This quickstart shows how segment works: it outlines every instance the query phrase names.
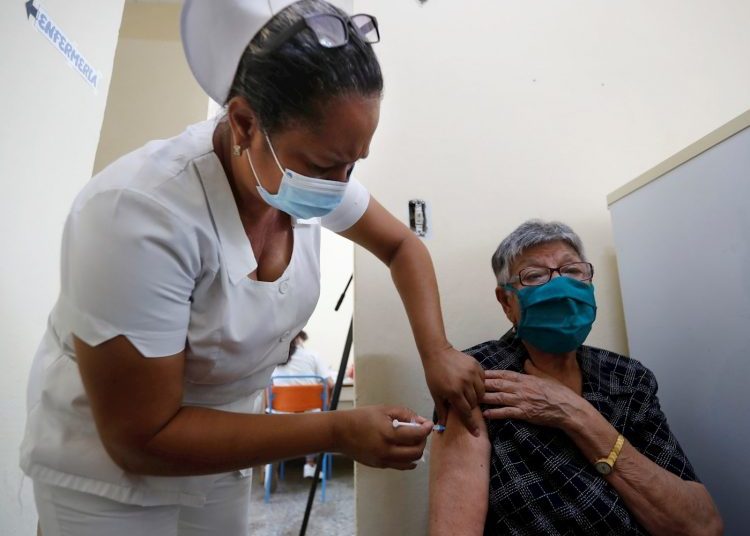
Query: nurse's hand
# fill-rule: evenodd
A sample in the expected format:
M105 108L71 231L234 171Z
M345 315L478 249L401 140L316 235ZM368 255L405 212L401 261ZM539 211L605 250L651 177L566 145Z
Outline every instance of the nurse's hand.
M466 428L475 436L479 437L480 429L479 417L472 414L472 410L476 407L484 395L484 371L475 359L451 347L432 354L423 358L426 380L431 394L434 400L439 424L445 425L449 408L454 408Z
M422 457L427 438L432 430L433 423L419 416L412 411L403 407L367 406L348 411L335 412L338 417L334 429L336 444L339 451L365 465L378 468L391 468L403 470L414 469L418 460ZM413 419L421 427L393 427L394 419L408 423Z

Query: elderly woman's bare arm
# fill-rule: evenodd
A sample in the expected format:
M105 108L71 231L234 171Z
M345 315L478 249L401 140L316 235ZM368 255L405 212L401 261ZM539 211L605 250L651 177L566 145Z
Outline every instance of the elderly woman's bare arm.
M685 481L652 461L626 441L616 462L614 471L604 477L618 493L638 521L653 535L719 535L723 533L723 522L716 507L705 486L697 482ZM588 459L593 460L607 456L618 436L617 430L589 404L580 417L572 420L565 430Z
M474 419L480 423L480 436L475 438L461 423L456 411L451 409L448 415L445 433L433 434L430 459L429 512L429 536L479 535L483 533L488 504L490 447L486 429L479 408L474 408Z

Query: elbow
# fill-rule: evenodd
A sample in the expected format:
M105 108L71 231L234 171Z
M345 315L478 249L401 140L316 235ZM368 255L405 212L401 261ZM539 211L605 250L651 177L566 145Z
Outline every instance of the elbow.
M692 523L687 524L683 526L683 530L678 533L690 536L720 536L724 534L725 528L723 520L713 501L709 498L710 504L708 510L701 521L694 519Z
M136 475L146 475L155 474L149 468L147 461L149 457L144 450L130 445L126 445L115 441L103 441L105 450L113 462L126 473Z
M144 465L135 460L122 457L123 458L116 459L112 458L116 465L126 473L133 475L138 475L145 476L151 474L142 466Z
M703 486L703 491L705 495L705 500L707 504L707 517L700 530L695 531L696 536L720 536L724 534L725 528L722 517L715 503L711 497L707 489Z
M718 511L714 508L713 514L706 524L705 529L699 533L702 535L709 536L719 536L723 535L725 529L723 520L721 516Z
M105 449L114 463L126 473L137 475L145 474L144 468L142 466L143 464L138 460L138 456L127 452L123 449L119 449L105 446Z
M724 534L725 528L723 520L720 515L717 514L715 523L712 534L717 535L715 536L720 536Z
M680 533L689 536L722 536L724 533L724 524L720 515L718 513L703 523L699 524L696 523Z
M712 515L705 519L701 520L694 519L690 521L686 519L677 523L673 522L670 523L666 521L657 527L652 527L652 534L660 534L676 536L722 536L724 533L724 524L722 519L718 512L714 512Z
M389 268L392 267L394 262L405 252L412 252L419 251L423 254L425 253L429 255L427 248L420 239L409 231L408 231L393 244L389 251L385 253L381 259Z

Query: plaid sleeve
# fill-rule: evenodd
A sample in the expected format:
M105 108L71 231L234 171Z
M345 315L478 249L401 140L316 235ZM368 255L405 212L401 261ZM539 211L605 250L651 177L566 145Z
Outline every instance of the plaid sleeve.
M655 463L683 479L689 481L699 481L691 464L668 425L666 417L661 409L657 395L658 383L653 373L644 367L644 372L639 382L634 398L640 404L636 404L637 410L631 421L627 436L628 441L639 451Z

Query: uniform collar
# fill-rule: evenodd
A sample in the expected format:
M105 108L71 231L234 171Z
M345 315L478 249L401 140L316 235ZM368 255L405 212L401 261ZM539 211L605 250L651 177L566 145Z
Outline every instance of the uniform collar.
M221 163L212 148L208 152L194 160L195 165L207 199L211 215L220 243L230 280L234 285L257 269L257 261L252 250L252 246L242 225L237 207L227 178Z
M251 243L244 230L229 182L222 165L213 149L213 134L217 124L213 119L193 125L191 129L203 154L194 160L194 164L200 177L225 260L231 283L236 284L257 269L257 261L253 252ZM320 224L321 218L299 219L290 215L292 226Z

